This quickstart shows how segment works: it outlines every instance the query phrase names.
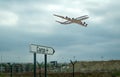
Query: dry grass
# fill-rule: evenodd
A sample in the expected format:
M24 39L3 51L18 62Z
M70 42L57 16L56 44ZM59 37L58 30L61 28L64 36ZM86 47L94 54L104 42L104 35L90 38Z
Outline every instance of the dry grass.
M76 72L74 77L120 77L120 73L119 72L117 73L111 73L103 72L99 72L85 73L81 73L77 72L79 73ZM48 75L46 76L51 77L72 77L72 73L48 73ZM23 73L19 74L21 73L16 74L14 73L12 77L33 77L33 72L28 72L30 73ZM0 74L0 77L10 77L10 74L4 73L2 74ZM42 74L42 77L44 77L44 74ZM37 76L38 77L39 77L38 73Z

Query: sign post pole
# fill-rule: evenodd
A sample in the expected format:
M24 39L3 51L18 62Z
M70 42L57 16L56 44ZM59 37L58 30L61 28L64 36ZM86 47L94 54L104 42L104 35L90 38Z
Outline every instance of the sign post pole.
M30 53L31 51L34 55L34 77L36 77L36 56L37 52L39 54L44 54L45 56L44 55L45 59L45 77L47 77L47 55L53 55L55 52L55 50L51 47L44 46L32 44L30 46Z
M45 77L47 77L47 55L45 53L44 57L45 61Z
M34 53L34 77L36 77L36 53Z

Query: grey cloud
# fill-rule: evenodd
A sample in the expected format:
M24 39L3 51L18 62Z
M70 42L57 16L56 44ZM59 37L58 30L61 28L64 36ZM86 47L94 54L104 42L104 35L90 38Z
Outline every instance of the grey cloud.
M64 5L67 1L66 2L62 1L58 1L52 2L54 0L50 1L42 1L34 0L36 1L21 0L17 1L15 0L11 0L13 1L0 2L2 7L0 9L11 11L15 13L19 16L19 20L18 24L14 27L15 26L9 26L11 27L0 25L0 34L1 40L0 38L0 43L2 43L0 46L0 53L4 52L9 52L14 53L11 51L17 51L16 56L17 55L21 56L19 54L21 51L28 56L29 56L29 44L33 43L36 44L44 45L53 47L56 51L55 58L60 59L58 58L62 56L62 57L70 59L74 56L78 59L82 59L86 60L90 58L94 58L99 59L101 55L102 56L108 57L116 59L119 59L119 43L120 39L119 32L120 34L119 27L119 10L115 9L119 6L117 3L110 3L110 5L105 7L106 8L87 8L91 15L90 17L93 16L97 17L98 16L102 16L105 18L102 23L97 23L93 21L91 22L89 18L88 21L88 27L83 27L76 24L66 25L62 25L58 23L56 23L51 11L46 10L39 8L41 9L36 9L32 6L31 6L33 1L34 5L36 2L41 4L45 3L45 5L50 4L58 3L60 6L69 7L71 8L69 3L68 5L70 6ZM39 31L44 29L47 33L43 32L39 32ZM34 22L35 23L31 24L33 20ZM13 6L10 4L14 4ZM109 8L110 6L111 4L111 8ZM78 6L77 4L76 7ZM30 6L32 7L27 7Z

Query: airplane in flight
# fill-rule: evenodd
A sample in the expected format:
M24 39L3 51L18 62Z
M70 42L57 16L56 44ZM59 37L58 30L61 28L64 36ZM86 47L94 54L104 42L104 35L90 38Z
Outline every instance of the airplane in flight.
M66 16L66 17L54 14L53 15L63 19L68 20L63 22L59 21L55 21L61 24L67 24L76 23L83 26L87 27L88 23L87 25L86 22L81 22L84 20L89 18L88 15L81 16L76 18L70 18Z

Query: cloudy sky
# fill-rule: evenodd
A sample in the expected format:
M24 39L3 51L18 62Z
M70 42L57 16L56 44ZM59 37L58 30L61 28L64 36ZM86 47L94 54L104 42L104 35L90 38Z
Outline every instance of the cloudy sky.
M29 45L31 44L35 44L52 47L56 50L55 54L53 55L48 56L48 60L50 61L55 60L65 62L69 62L70 59L75 60L83 61L84 60L113 60L120 59L120 11L119 9L120 5L120 1L118 0L0 0L0 62L33 62L33 54L29 52ZM62 20L58 18L53 16L53 14L55 14L72 17L78 17L83 15L87 15L91 18L85 20L88 25L88 27L83 27L77 24L63 25L56 22L54 21L57 20ZM37 61L42 62L45 56L41 54L37 54Z

